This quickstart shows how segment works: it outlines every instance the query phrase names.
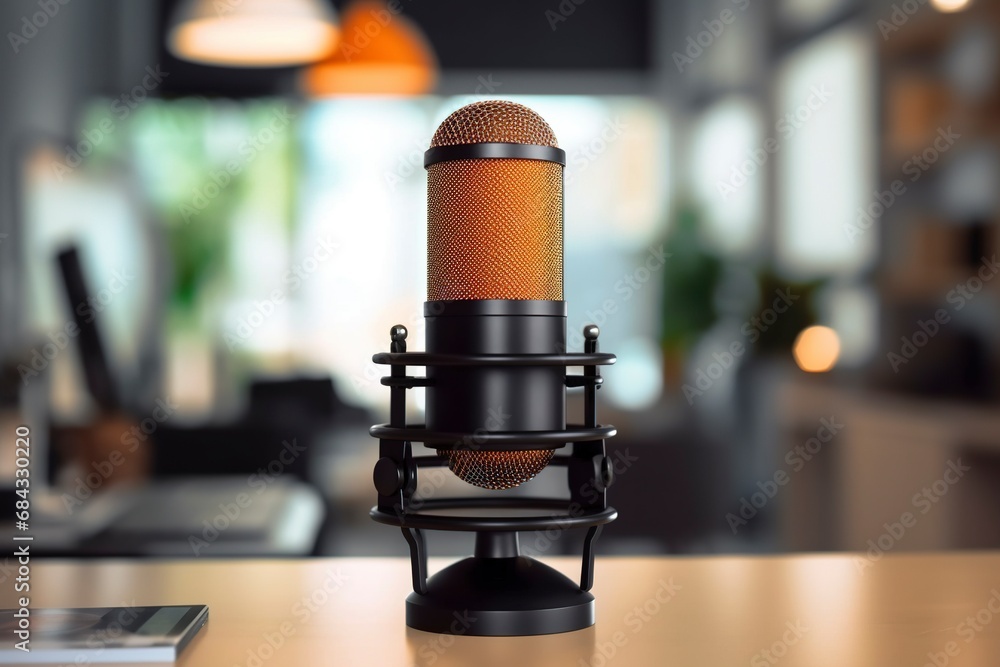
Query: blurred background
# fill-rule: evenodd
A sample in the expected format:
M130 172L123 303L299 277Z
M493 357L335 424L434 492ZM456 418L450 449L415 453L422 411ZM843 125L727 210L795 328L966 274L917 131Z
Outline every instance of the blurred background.
M620 430L608 445L619 467L609 500L621 513L598 545L603 554L958 549L1000 547L1000 283L997 264L1000 162L1000 5L989 0L754 0L424 2L420 0L17 1L0 3L4 41L0 79L0 488L15 501L15 426L31 427L34 549L49 555L195 556L404 555L400 533L368 519L377 446L367 427L387 420L389 393L370 355L388 349L390 325L407 325L410 350L423 350L426 200L422 155L435 128L450 112L474 100L506 99L529 105L549 121L566 153L566 296L571 350L582 351L584 324L600 325L602 350L618 354L600 396L599 417ZM525 552L570 553L579 535L521 537ZM467 554L472 536L433 533L431 553ZM522 492L561 493L566 482L548 468ZM474 488L443 475L429 482L464 494ZM422 390L409 392L410 420L421 421ZM583 398L572 394L568 413L579 416Z

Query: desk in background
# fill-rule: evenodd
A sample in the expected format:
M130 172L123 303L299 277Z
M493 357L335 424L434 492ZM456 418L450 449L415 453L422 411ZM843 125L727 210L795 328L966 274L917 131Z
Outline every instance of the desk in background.
M373 666L582 667L617 665L624 667L716 667L736 665L919 667L929 662L928 653L958 652L948 665L1000 665L1000 614L988 609L1000 610L1000 552L960 554L888 555L859 571L857 555L679 558L599 558L595 589L598 621L595 627L575 633L524 638L451 637L410 630L404 624L404 599L410 587L409 565L404 559L314 559L310 560L146 562L137 561L33 562L32 601L36 607L208 603L211 619L178 663L183 667L309 667L315 665ZM569 575L577 576L578 559L554 558L547 561ZM0 588L0 604L9 608L15 598L10 574ZM432 572L446 562L432 559ZM975 626L965 620L980 614Z

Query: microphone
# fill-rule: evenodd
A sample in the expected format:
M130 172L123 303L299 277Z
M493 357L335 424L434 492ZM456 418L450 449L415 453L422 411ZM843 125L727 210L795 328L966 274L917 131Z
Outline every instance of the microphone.
M373 362L391 366L391 375L381 380L391 391L390 423L373 426L369 433L380 440L380 456L372 473L379 501L371 511L373 520L400 528L409 546L413 592L406 600L406 625L423 631L486 636L532 635L574 631L594 624L594 544L604 524L614 520L618 513L606 503L606 492L613 480L613 467L605 449L605 438L615 435L615 427L597 424L596 393L603 381L598 366L614 363L614 355L598 352L598 327L585 326L583 353L566 352L566 306L563 289L563 171L566 159L549 124L530 108L509 102L489 101L470 104L452 113L439 126L423 159L428 173L426 352L406 352L406 328L396 324L390 331L391 352L373 355ZM579 585L552 568L519 553L518 532L563 530L586 527ZM475 531L475 554L428 577L424 530ZM500 492L494 495L463 498L419 497L420 470L444 466L471 485ZM565 468L569 498L527 497L501 493L533 479L546 466ZM405 403L407 389L425 389L425 424L407 425ZM583 424L566 424L566 389L584 389ZM407 376L406 366L426 367L426 377ZM436 455L416 455L414 441L436 451ZM463 614L477 620L456 630L455 618ZM566 375L568 366L583 367L583 375ZM569 444L568 456L554 455Z
M428 352L479 354L542 354L566 351L565 308L563 301L563 167L566 159L551 128L541 116L521 104L489 101L470 104L447 116L434 134L424 162L428 173L427 216L427 298L431 305L425 309ZM471 432L500 424L505 431L539 431L565 428L563 368L503 368L484 373L481 369L443 367L427 371L436 389L426 395L427 428ZM462 480L483 488L498 490L514 487L534 477L552 460L552 449L496 452L469 450L438 451L448 458L449 468Z

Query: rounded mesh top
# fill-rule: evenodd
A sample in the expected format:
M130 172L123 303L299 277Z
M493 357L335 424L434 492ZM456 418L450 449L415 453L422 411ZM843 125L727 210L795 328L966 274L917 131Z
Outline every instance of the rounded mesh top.
M447 117L439 126L431 140L431 147L493 142L514 143L558 147L556 138L550 126L539 114L527 107L516 103L496 100L476 102L460 108Z

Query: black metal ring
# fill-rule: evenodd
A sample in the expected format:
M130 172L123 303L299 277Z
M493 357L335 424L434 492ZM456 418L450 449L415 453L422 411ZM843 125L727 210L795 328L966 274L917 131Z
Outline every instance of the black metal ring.
M475 159L526 159L552 162L566 166L566 155L564 150L555 147L527 144L500 142L483 142L485 143L463 144L432 147L424 153L424 168L443 161Z
M380 510L376 507L371 508L370 515L375 521L390 525L433 530L470 531L510 530L523 531L578 528L605 524L617 519L617 510L610 506L595 512L573 513L569 510L572 501L541 498L510 497L506 498L488 497L470 498L428 499L420 502L420 510L398 514ZM488 509L557 510L565 513L557 515L530 517L502 516L474 517L454 516L424 513L429 510L464 509Z
M381 378L380 382L383 386L411 388L420 387L434 387L432 379L424 377L404 376L400 377L386 376Z
M376 364L391 365L426 366L569 366L610 365L616 363L616 355L607 353L529 354L506 355L466 355L418 352L407 352L403 353L376 353L371 360Z
M447 456L441 455L420 455L416 456L412 456L409 460L413 462L418 468L445 467L449 466L449 460ZM545 467L567 467L572 459L572 456L554 456Z
M450 450L509 451L518 451L542 449L557 449L568 443L601 440L612 437L618 432L613 425L590 427L579 425L568 425L564 430L542 431L463 433L428 430L422 425L402 427L393 427L387 424L379 424L371 427L369 433L373 437L385 440L419 442L434 445L434 449Z
M565 317L568 313L566 301L546 300L481 299L473 300L440 300L424 302L423 313L425 317L500 315L520 316L524 315Z

